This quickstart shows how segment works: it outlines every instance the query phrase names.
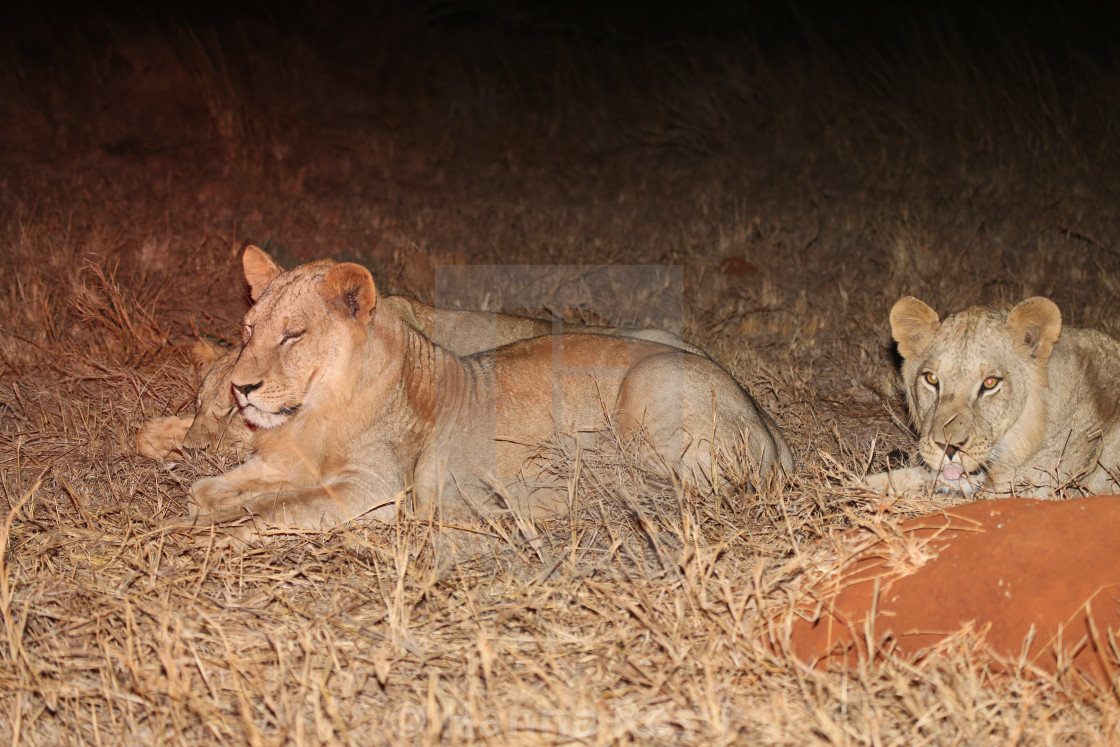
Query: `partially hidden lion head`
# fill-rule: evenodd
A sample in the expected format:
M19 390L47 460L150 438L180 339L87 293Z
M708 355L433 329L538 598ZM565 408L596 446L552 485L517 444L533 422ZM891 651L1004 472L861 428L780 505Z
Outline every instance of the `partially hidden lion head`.
M351 357L364 338L378 298L369 271L357 264L323 260L306 264L285 272L261 249L250 245L243 254L243 266L254 304L247 313L243 325L243 347L230 374L233 393L246 421L255 428L272 429L287 423L299 412L319 410L340 411L346 407L345 393L353 390L355 382L348 380L361 372L362 366L352 365Z
M891 308L890 319L892 333L903 361L902 372L911 418L918 431L920 456L942 484L970 495L987 482L1004 479L1035 451L1044 438L1047 426L1045 403L1049 357L1063 327L1058 307L1047 298L1031 297L1012 307L976 306L941 320L931 307L914 297L903 297Z
M217 448L221 446L243 447L249 438L248 428L238 414L238 408L234 400L230 386L230 375L238 356L239 350L224 348L201 338L191 349L190 356L202 378L196 401L196 414L184 439L184 446L197 449Z

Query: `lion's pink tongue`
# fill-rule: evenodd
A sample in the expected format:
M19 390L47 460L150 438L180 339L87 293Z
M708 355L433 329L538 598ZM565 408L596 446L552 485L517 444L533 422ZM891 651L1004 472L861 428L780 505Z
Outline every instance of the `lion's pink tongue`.
M951 481L955 481L959 480L963 473L959 466L953 464L949 464L944 467L941 472L942 476L947 480Z

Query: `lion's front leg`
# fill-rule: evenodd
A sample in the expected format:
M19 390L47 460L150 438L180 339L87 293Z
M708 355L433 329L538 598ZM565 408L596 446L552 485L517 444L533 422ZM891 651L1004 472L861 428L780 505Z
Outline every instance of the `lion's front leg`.
M194 483L189 490L190 502L199 514L208 514L243 506L255 496L278 492L283 490L291 484L287 476L257 460L252 460L227 473L213 477L205 478Z
M256 517L268 523L312 529L326 528L358 517L391 522L396 517L397 505L406 485L399 479L340 479L314 487L293 487L289 477L265 464L251 461L226 474L197 481L190 489L190 499L198 514L210 514L213 520L222 521L242 515Z
M404 491L383 494L378 498L358 486L343 482L312 488L285 490L254 497L243 505L244 511L270 524L311 529L324 529L356 519L370 519L389 522L395 520L399 501Z
M245 491L239 483L229 480L227 475L220 475L215 477L205 478L194 483L189 490L189 501L196 514L209 514L228 508L234 508L240 504L252 494Z
M894 496L924 494L930 493L933 488L933 475L929 470L923 467L909 467L868 475L863 480L864 484L873 490Z

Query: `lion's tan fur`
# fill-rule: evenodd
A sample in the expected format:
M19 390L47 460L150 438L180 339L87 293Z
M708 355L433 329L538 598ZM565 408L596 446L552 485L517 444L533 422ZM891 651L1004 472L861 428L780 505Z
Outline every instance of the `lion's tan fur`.
M652 342L600 335L573 334L538 337L463 358L434 344L407 322L395 305L379 302L369 272L357 265L322 260L284 272L253 246L245 254L246 275L256 301L245 318L245 344L230 377L245 419L258 428L252 439L254 454L246 464L224 475L202 480L191 487L191 500L202 514L252 513L269 521L304 527L324 527L362 516L391 520L407 491L414 507L452 513L512 509L529 514L554 514L567 510L567 492L545 466L530 463L538 447L554 438L587 438L606 427L610 416L624 433L635 435L640 424L653 448L685 477L702 485L713 477L711 455L743 448L762 476L792 467L792 454L777 427L733 378L706 357Z
M236 360L238 350L229 350L200 339L190 348L189 356L200 378L200 385L196 401L196 413L193 417L179 416L160 417L147 421L135 435L136 452L151 458L162 458L185 447L191 449L216 449L223 446L242 451L247 446L250 432L238 414L230 392L229 375Z
M588 326L485 311L441 309L403 295L390 295L385 298L398 312L402 320L436 344L458 355L468 355L537 336L556 333L581 333L622 336L664 344L706 357L704 352L673 333L655 328L630 329ZM200 339L189 351L201 380L194 417L172 416L148 420L135 435L136 452L151 458L162 458L182 449L216 449L223 446L240 452L248 447L251 432L239 414L230 389L229 376L241 348L227 350Z
M1030 497L1055 497L1059 490L1095 493L1116 492L1120 452L1120 343L1097 331L1062 326L1059 309L1047 298L1030 298L1013 307L975 306L941 320L933 309L913 297L898 300L890 314L892 332L903 360L902 373L911 418L917 430L922 466L869 476L866 481L874 487L900 492L958 491L967 495L1014 494Z

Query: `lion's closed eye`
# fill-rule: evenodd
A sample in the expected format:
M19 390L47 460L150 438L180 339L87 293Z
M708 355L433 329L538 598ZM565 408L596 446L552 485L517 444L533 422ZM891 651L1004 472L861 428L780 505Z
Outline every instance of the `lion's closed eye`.
M287 331L283 332L280 344L285 345L293 343L301 339L307 330L299 329L301 330Z

